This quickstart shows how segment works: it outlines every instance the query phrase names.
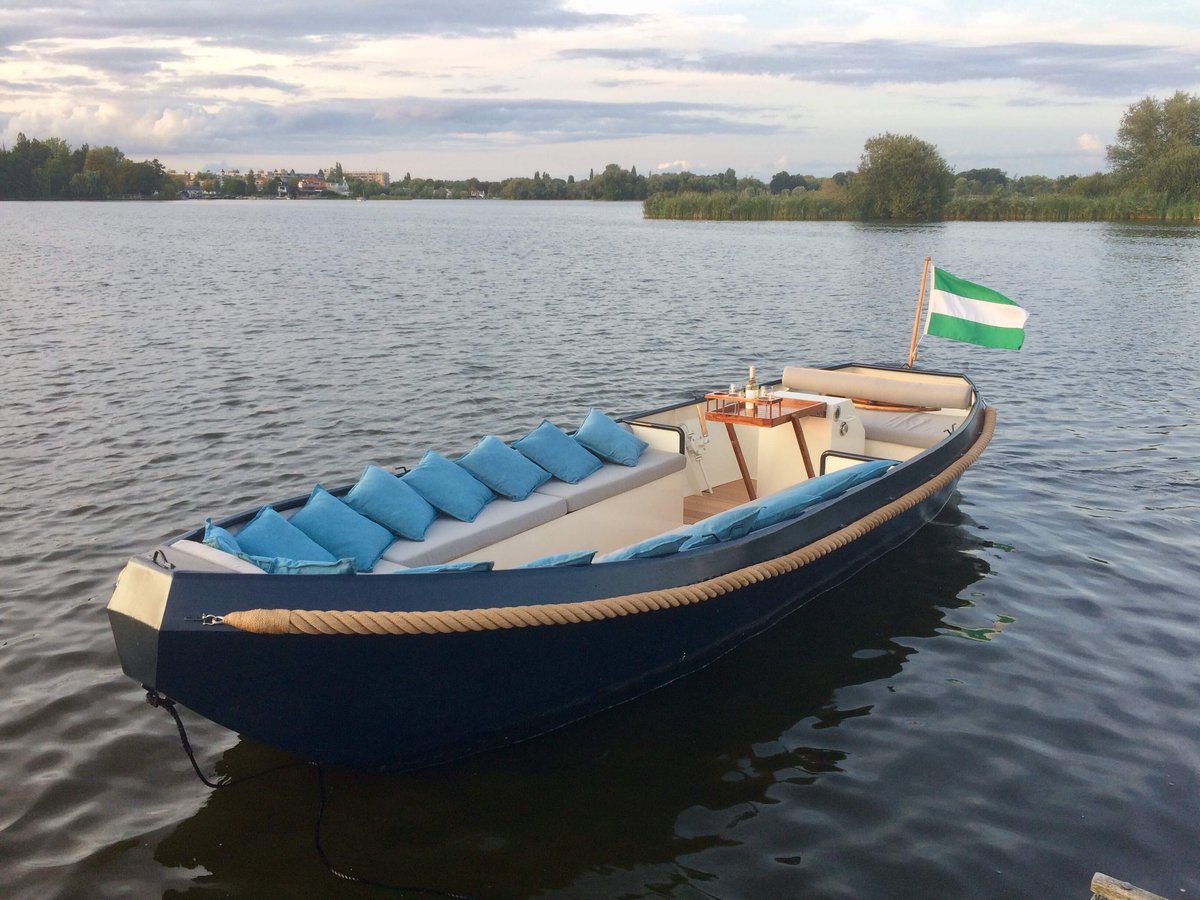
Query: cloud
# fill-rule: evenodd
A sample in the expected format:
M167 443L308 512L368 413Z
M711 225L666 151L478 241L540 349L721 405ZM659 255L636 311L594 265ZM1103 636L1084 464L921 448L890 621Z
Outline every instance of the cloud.
M1103 146L1100 140L1091 134L1083 133L1077 137L1076 144L1079 149L1090 152L1099 151Z
M683 171L690 168L690 163L684 159L680 159L668 162L660 162L654 167L660 171L671 169L676 169Z
M80 66L93 70L119 76L142 75L160 71L164 63L186 60L186 55L177 49L160 47L94 47L57 50L47 54L50 59L64 64Z
M705 72L715 74L770 76L836 85L862 87L886 84L947 84L977 80L1018 79L1042 86L1090 96L1117 96L1133 94L1177 83L1180 70L1195 70L1195 55L1174 48L1137 44L1093 44L1058 42L1027 42L974 46L928 42L875 39L855 42L817 42L778 44L758 51L679 54L659 47L575 49L562 52L564 59L600 58L646 68Z
M175 37L224 46L288 49L298 52L366 38L411 35L461 36L487 34L508 34L527 29L570 29L623 20L628 17L577 12L557 0L440 0L436 4L415 0L364 0L331 8L327 3L308 0L284 3L237 0L211 0L202 4L163 3L158 0L129 0L119 3L103 3L92 0L65 0L54 5L53 14L37 14L7 1L0 9L0 45L17 46L33 40L89 40Z
M618 103L544 99L400 97L380 100L295 101L277 104L239 100L212 108L179 97L170 102L115 96L97 104L51 103L10 117L0 134L14 136L18 132L61 136L73 142L102 140L122 147L128 154L225 153L247 154L325 152L333 146L344 152L377 151L380 146L408 148L494 146L519 146L532 142L604 141L663 135L741 135L774 133L777 129L754 120L755 110L714 104L679 102Z

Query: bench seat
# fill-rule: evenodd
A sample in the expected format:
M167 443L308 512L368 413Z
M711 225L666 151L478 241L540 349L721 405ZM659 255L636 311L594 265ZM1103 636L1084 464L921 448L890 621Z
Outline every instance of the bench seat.
M520 502L499 498L487 504L473 522L464 522L441 515L432 523L423 541L399 539L387 548L383 555L383 560L409 567L436 564L459 558L566 515L569 505L562 498L536 492Z
M962 422L963 416L921 412L902 412L859 409L854 414L863 422L866 440L924 448L929 448L952 432Z
M648 448L642 454L635 467L607 463L575 485L553 478L536 489L534 493L560 498L566 502L568 511L573 512L665 477L686 467L686 458L683 454Z

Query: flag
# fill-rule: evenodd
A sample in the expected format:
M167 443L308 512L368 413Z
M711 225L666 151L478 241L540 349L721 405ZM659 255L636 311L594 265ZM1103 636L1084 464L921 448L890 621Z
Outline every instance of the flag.
M1007 349L1018 349L1022 346L1027 312L1010 299L993 290L957 277L935 267L933 284L930 296L930 311L924 333L984 346Z

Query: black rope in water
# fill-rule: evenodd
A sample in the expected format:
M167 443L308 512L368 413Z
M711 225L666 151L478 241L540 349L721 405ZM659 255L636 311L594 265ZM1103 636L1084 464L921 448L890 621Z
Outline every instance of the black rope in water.
M314 769L318 791L319 807L314 826L314 843L317 854L322 863L333 876L343 880L393 891L447 898L451 900L474 900L469 896L427 887L386 883L342 872L331 863L324 849L321 837L322 824L326 806L326 793L322 767L316 763L296 762L286 763L237 779L226 779L216 782L209 780L201 770L174 701L143 684L146 694L146 702L153 707L165 709L175 722L183 748L195 773L201 782L211 789L216 789L238 785L274 772L309 764Z
M285 763L239 779L227 779L217 782L210 781L203 773L199 766L174 701L143 685L147 693L146 702L153 707L165 709L174 720L185 752L197 777L208 787L214 789L243 783L280 770L302 766L302 762Z

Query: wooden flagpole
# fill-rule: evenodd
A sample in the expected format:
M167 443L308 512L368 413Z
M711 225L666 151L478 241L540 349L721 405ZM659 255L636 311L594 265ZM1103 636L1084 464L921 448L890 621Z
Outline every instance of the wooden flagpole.
M907 367L912 369L917 353L917 345L922 311L927 281L931 260L931 256L925 256L924 265L917 307L907 360Z

